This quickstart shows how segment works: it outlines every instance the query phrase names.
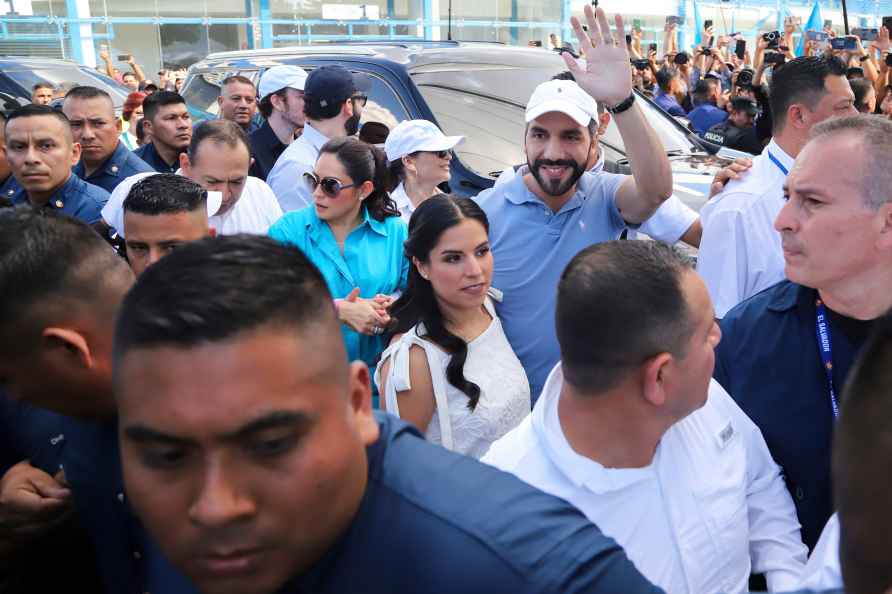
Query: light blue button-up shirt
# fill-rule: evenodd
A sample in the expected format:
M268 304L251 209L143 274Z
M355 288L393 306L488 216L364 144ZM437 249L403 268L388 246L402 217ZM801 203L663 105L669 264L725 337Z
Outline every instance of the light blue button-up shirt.
M329 139L307 122L300 137L289 145L277 160L268 175L266 181L277 197L283 212L287 213L304 208L313 204L312 194L304 179L304 174L313 170L321 148Z
M530 382L533 402L538 398L549 372L560 358L555 329L555 313L557 285L562 272L573 257L588 245L616 239L626 225L615 203L616 192L627 176L602 172L597 174L585 173L579 180L576 192L556 214L528 188L521 174L509 182L481 193L476 199L489 218L490 240L494 261L492 286L503 292L503 301L496 304L507 338L523 366Z
M315 207L311 206L301 210L287 213L269 229L269 235L276 240L297 246L319 268L334 299L345 298L357 286L360 290L360 298L371 299L377 294L391 294L405 288L409 265L403 251L403 246L408 234L406 225L399 216L388 217L383 221L376 221L363 207L364 221L346 237L343 254L328 224L318 218ZM350 360L363 360L374 373L375 361L384 348L383 337L359 334L343 323L342 332Z

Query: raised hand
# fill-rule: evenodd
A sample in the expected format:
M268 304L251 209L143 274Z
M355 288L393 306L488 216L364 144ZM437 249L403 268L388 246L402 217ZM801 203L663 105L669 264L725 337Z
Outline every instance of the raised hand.
M584 56L586 65L584 70L570 55L562 53L565 62L579 85L597 101L607 106L614 106L625 100L632 92L632 77L629 65L630 57L625 42L625 32L621 15L615 15L616 31L612 35L606 15L600 7L593 13L591 6L586 5L584 11L588 28L588 34L583 30L579 19L572 17L571 23L579 43L580 53Z

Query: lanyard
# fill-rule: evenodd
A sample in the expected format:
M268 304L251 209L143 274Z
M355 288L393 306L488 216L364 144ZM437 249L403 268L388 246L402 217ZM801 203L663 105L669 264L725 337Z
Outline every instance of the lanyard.
M816 301L816 330L819 349L828 384L831 404L834 420L838 418L839 414L839 406L833 383L833 373L832 348L828 318L825 306L822 300L819 297Z
M787 168L769 151L767 151L769 158L781 171L786 177L789 173Z

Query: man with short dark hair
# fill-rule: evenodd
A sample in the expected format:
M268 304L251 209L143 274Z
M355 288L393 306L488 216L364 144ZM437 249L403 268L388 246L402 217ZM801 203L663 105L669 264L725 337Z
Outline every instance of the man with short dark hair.
M329 140L351 135L357 131L362 100L353 100L366 86L366 80L351 73L341 65L325 65L315 69L307 76L304 92L304 108L306 120L302 135L285 149L268 175L267 181L277 197L283 212L298 210L313 203L311 193L304 180L304 174L312 171L320 149Z
M657 89L654 96L653 101L660 107L670 115L678 117L684 117L688 114L681 105L678 97L683 95L683 85L679 73L675 68L665 66L656 72L656 77Z
M208 224L208 191L187 178L173 174L153 174L134 184L123 203L125 239L127 259L135 275L139 276L147 267L183 244L203 238L213 233Z
M507 337L524 368L531 385L531 397L535 402L548 374L561 357L554 331L555 288L562 270L576 253L594 243L616 239L627 228L636 228L650 217L672 194L672 175L665 149L635 101L629 69L629 59L621 30L610 32L603 10L598 8L599 20L587 5L588 35L575 17L571 22L586 56L586 71L565 52L564 60L577 82L556 79L538 85L527 103L525 141L528 172L503 185L484 191L476 198L489 218L491 246L495 263L492 285L504 294L496 306ZM632 175L585 172L598 131L597 102L603 103L624 140Z
M759 140L754 124L755 117L758 113L758 107L754 100L739 96L732 99L729 104L729 117L722 122L713 126L703 135L704 139L732 149L748 152L752 154L759 154L763 148Z
M32 93L31 100L33 104L40 105L48 105L54 99L54 86L48 83L38 82L32 88Z
M179 166L179 155L187 150L192 136L192 120L183 97L177 93L166 91L159 91L146 97L143 102L143 120L146 133L151 135L152 141L133 152L157 172L162 173L175 173Z
M221 86L220 94L217 100L220 118L234 122L243 128L247 134L256 130L253 119L257 108L257 91L253 81L241 75L233 75L224 79Z
M723 192L709 201L700 212L704 230L698 261L698 270L709 288L719 319L736 304L782 280L784 276L780 234L773 228L773 222L783 205L783 183L796 157L804 145L813 126L830 117L857 113L853 105L854 97L845 75L845 64L837 58L828 55L820 57L800 57L775 68L771 81L770 98L774 138L753 161L752 169L740 179L729 182Z
M833 510L830 474L830 448L840 394L851 366L875 320L892 307L892 171L885 158L892 153L892 122L866 115L833 119L816 126L807 145L801 150L785 184L786 200L774 224L782 239L786 279L732 309L721 322L724 339L718 348L715 376L762 431L775 459L784 469L787 484L796 505L805 543L812 547Z
M212 120L203 122L195 127L188 150L180 156L181 173L212 193L209 224L219 234L251 233L266 234L270 226L283 215L275 196L266 182L248 175L250 160L247 136L237 124L224 120ZM103 209L102 215L107 224L116 229L126 238L123 222L122 204L127 194L116 192Z
M494 444L482 460L512 473L532 485L572 503L609 536L617 540L643 575L669 593L746 592L750 572L766 573L770 592L794 588L807 558L793 504L759 431L711 376L715 347L721 336L705 286L687 259L672 248L659 242L613 241L586 248L569 263L558 284L556 325L562 360L552 371L530 417Z
M259 109L265 120L260 128L251 133L249 137L253 162L251 166L251 175L265 181L269 173L282 153L295 140L295 135L301 133L305 123L304 106L304 90L307 74L303 69L296 66L282 65L272 67L264 72L261 78L259 88L260 98Z
M416 430L392 416L373 414L368 370L362 362L348 363L332 301L323 277L300 251L260 236L233 236L190 242L143 273L122 306L115 333L113 374L119 414L121 458L129 501L168 559L184 571L205 594L230 592L348 594L352 593L603 592L655 592L618 549L569 504L535 490L504 473L425 442Z
M138 173L154 171L150 166L125 147L120 140L121 122L115 115L112 99L106 91L90 86L77 86L67 93L62 109L70 123L74 139L81 146L81 159L72 172L82 179L111 192L125 178Z
M104 189L84 181L73 174L71 169L80 159L80 147L74 140L70 125L64 114L47 106L31 104L23 107L9 114L5 126L7 159L20 188L9 198L13 204L30 204L35 207L57 211L92 224L100 222L100 209L107 202L109 195Z
M696 134L702 136L709 128L724 121L728 118L728 113L720 104L722 100L722 92L721 81L712 77L708 77L697 82L693 94L693 103L695 107L687 116Z

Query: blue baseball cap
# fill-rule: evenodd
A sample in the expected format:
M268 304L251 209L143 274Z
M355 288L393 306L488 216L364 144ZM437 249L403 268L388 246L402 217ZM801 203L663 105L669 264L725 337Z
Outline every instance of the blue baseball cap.
M306 80L304 88L305 98L316 103L323 108L344 102L358 91L365 91L370 87L368 79L364 76L351 74L348 70L339 65L326 65L312 70Z

